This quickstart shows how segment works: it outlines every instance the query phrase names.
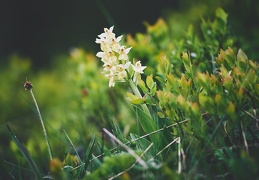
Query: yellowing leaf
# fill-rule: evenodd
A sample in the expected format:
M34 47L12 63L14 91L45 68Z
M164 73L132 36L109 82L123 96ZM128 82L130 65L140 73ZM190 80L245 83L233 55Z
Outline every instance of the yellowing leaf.
M196 103L191 103L191 111L197 114L199 111L199 107L198 103L194 102Z
M173 74L170 74L166 76L168 82L170 86L175 86L176 85L175 82L175 78Z
M215 102L216 104L220 104L220 103L222 100L222 96L220 94L216 94L215 97Z
M237 55L237 59L238 61L242 61L247 62L248 61L248 57L246 55L242 50L243 49L239 49Z
M240 102L242 99L244 94L244 90L245 89L241 88L237 91L236 96L237 94L237 98Z
M133 104L139 105L145 103L146 99L144 98L139 97L131 93L127 92L127 96L128 96L130 102Z
M258 63L254 62L250 60L249 61L250 66L256 70L258 70L259 68L259 67Z
M139 97L131 93L127 92L127 95L130 100L130 101L138 99Z
M222 56L223 55L221 54L225 52L221 49L220 50L220 54L219 52L218 57L215 58L217 59L215 59L218 65L219 65L223 64L223 60L224 61Z
M234 85L233 83L233 79L229 74L223 79L223 83L224 87L228 90L231 91L231 89L232 89Z
M157 112L157 114L160 118L164 118L166 116L161 112Z
M148 92L148 89L147 89L144 81L139 77L137 79L138 83L138 85L144 92Z
M235 54L233 50L232 48L231 50L230 46L226 51L225 49L226 54L227 58L226 56L226 61L230 68L233 68L235 64Z
M236 119L235 106L236 105L231 102L230 101L226 110L227 114L234 119Z
M198 97L199 97L199 101L200 105L208 111L213 111L215 107L214 106L214 100L210 97L202 93L200 93Z
M209 74L206 74L198 72L197 75L198 80L201 86L203 86L207 91L209 88L210 83L209 85L210 82L210 79Z
M137 105L138 105L142 104L146 102L146 99L144 98L137 98L139 99L132 100L131 103Z
M180 94L177 98L177 102L181 105L182 105L186 102L185 98L181 95Z

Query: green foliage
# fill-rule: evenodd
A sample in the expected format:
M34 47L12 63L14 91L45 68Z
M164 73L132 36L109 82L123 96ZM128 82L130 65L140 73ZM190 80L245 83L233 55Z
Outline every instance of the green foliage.
M212 161L215 157L209 155L219 148L232 148L239 144L248 155L249 150L248 145L252 146L258 141L258 134L255 128L257 126L256 115L258 100L258 64L250 60L240 48L237 53L233 49L229 48L224 51L221 49L233 45L234 41L229 35L227 27L227 15L220 7L216 11L216 17L214 21L206 21L202 19L201 27L202 33L202 37L200 38L194 34L192 26L189 27L185 38L179 41L167 41L171 38L166 24L161 19L153 26L148 25L147 34L143 35L137 34L135 42L132 38L128 38L128 43L133 46L136 52L132 53L134 57L140 54L142 49L138 49L138 44L145 43L149 47L157 46L156 50L150 48L149 52L142 54L143 58L148 59L148 66L160 68L150 70L153 74L158 83L155 95L149 92L146 86L151 87L152 82L149 75L145 82L140 83L140 87L143 91L145 97L152 97L148 104L158 105L157 112L159 118L158 123L163 124L165 118L167 124L178 123L184 120L189 119L185 126L180 125L173 130L172 137L182 137L187 156L192 157L187 161L188 167L186 167L187 172L198 171L208 177L216 177L218 173L222 174L226 173L231 177L233 175L227 173L232 168L232 164L222 162L217 160L207 168L201 168L207 165L208 161ZM237 158L242 151L236 149L234 153ZM166 48L161 48L164 41L168 42ZM224 172L224 168L219 167L223 165L229 170ZM252 174L259 173L256 169ZM158 54L163 54L163 57L159 57ZM154 60L148 56L156 57ZM141 37L145 37L145 42ZM216 58L215 57L218 52L220 52ZM176 50L175 47L181 47ZM252 157L256 154L250 154ZM184 69L184 73L180 71ZM211 172L212 169L216 171Z
M97 60L91 53L87 53L80 49L74 49L71 53L69 66L73 71L69 76L75 90L74 102L76 101L68 113L77 120L83 117L81 121L67 121L65 135L68 141L59 134L62 144L58 147L63 147L58 157L50 160L50 178L61 179L105 179L109 178L132 179L214 179L221 178L230 179L259 177L258 139L259 141L258 124L259 84L259 65L248 57L239 47L235 47L235 41L228 29L228 16L221 7L215 10L215 17L212 21L201 18L200 32L196 32L193 25L189 26L184 36L174 40L170 26L161 18L153 25L146 24L147 30L146 34L138 33L133 37L128 35L126 39L127 46L132 46L131 58L140 58L143 64L147 67L144 78L137 78L137 86L131 80L127 81L128 86L118 86L109 89L107 81L101 74L101 69ZM94 136L92 139L85 129L104 129L112 129L113 138L102 130L102 137ZM82 154L76 146L83 146ZM77 113L80 107L85 113ZM76 114L69 112L75 110ZM18 149L22 149L19 144Z

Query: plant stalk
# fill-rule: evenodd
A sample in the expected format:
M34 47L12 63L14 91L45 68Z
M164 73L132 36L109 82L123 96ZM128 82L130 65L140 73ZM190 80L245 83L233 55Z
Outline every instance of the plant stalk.
M32 89L30 89L30 92L31 94L36 107L39 117L42 127L45 138L47 145L50 158L51 161L53 159L52 156L50 143L47 135L45 127L40 111L36 100L32 91Z
M140 98L142 98L142 96L139 90L132 80L129 80L129 84L131 88L135 95L139 97ZM142 104L141 106L143 110L148 116L152 118L151 114L146 104Z

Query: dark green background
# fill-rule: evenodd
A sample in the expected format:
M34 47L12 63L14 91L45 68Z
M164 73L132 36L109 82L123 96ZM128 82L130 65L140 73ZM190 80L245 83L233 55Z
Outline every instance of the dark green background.
M144 19L152 24L161 15L161 11L165 8L173 8L177 7L177 2L171 1L164 2L156 1L126 1L112 0L108 1L80 0L71 1L71 0L54 1L48 0L41 1L29 0L22 1L16 0L4 1L0 6L0 59L5 58L12 53L17 53L23 56L27 56L33 60L37 65L41 66L47 64L55 56L64 52L68 52L71 47L82 47L88 50L96 50L98 46L94 42L97 35L101 33L104 27L109 27L116 24L116 31L125 32L145 31L143 23Z
M224 2L225 1L209 1L199 0L194 2L186 0L179 1L175 0L166 0L162 1L154 0L133 0L129 1L113 0L77 0L73 1L69 0L37 0L26 0L22 1L16 0L5 0L0 3L0 60L5 61L10 54L15 53L32 59L34 66L45 66L57 56L63 53L68 53L70 48L75 47L82 47L89 51L96 51L98 46L94 43L96 35L100 34L104 27L108 27L115 24L117 33L132 33L145 31L144 21L151 23L155 22L157 18L166 16L168 10L175 12L184 12L191 8L200 4L204 4L207 8L211 9L211 14L213 14L216 6L221 6L230 14L229 19L231 26L231 32L237 35L241 35L247 40L251 41L250 47L245 48L247 53L259 50L256 41L258 37L258 19L259 5L256 0L244 1L240 0Z

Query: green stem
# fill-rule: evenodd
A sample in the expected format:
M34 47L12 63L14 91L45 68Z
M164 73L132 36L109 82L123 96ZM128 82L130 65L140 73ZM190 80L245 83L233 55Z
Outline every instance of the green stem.
M43 131L45 138L48 148L49 156L50 156L50 160L52 160L52 156L50 143L48 138L44 124L39 108L36 100L32 91L32 88L30 91L31 94L36 107L39 117L43 130Z
M129 80L129 84L134 94L140 98L142 98L142 96L138 88L137 89L137 85L131 80ZM141 106L143 110L146 114L152 118L151 114L146 104L142 104Z

